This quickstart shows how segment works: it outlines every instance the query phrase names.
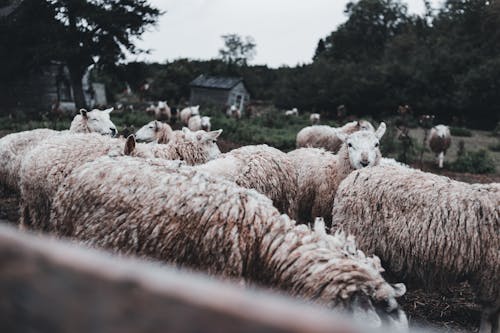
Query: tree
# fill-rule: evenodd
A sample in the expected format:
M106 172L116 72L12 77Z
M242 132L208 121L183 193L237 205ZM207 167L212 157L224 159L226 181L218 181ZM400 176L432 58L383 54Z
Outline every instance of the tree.
M320 39L316 48L315 53L313 57L313 60L317 60L322 53L326 50L326 48L324 40L320 38Z
M134 38L141 36L147 27L155 24L161 12L148 4L146 0L48 0L55 12L55 18L63 27L61 36L54 36L58 45L60 41L59 57L67 63L69 70L77 107L84 107L85 103L82 86L82 78L89 65L97 62L101 65L107 65L114 64L125 57L125 51L135 54L141 51L134 44Z
M224 48L219 50L219 54L223 61L231 65L232 64L238 65L240 66L247 65L247 62L252 60L255 55L256 51L255 50L256 44L254 40L251 36L246 36L244 40L240 35L234 34L229 34L221 36L224 41Z

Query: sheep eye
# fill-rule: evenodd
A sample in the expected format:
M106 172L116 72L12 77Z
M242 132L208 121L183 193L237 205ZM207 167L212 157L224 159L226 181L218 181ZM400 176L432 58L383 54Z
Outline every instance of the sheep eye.
M352 144L350 143L348 143L348 147L351 148L352 148Z
M218 141L216 140L212 140L213 143L216 143Z
M378 148L379 147L379 143L376 143L375 146L375 148Z

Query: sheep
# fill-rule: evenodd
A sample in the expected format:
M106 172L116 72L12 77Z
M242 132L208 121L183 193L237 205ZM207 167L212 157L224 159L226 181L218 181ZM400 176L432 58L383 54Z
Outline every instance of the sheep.
M241 119L242 115L240 107L239 109L236 105L231 105L227 110L226 114L228 115L226 116L239 120L237 119Z
M203 116L202 118L201 116L201 129L207 131L207 132L211 131L211 118L207 116Z
M318 113L312 113L309 118L311 123L311 125L318 125L320 121L320 114Z
M367 121L361 120L363 121L354 121L346 124L342 127L338 128L334 128L326 125L309 126L302 129L298 132L296 140L296 147L299 148L305 147L316 148L323 148L334 153L338 151L342 143L342 142L339 138L339 134L350 134L360 130L374 131L373 126Z
M142 127L135 133L135 137L137 141L144 142L150 142L155 141L164 144L168 143L174 134L170 125L155 120L150 122Z
M196 131L201 130L201 118L199 115L195 115L195 116L190 117L188 121L188 128L192 131Z
M492 331L492 322L500 319L500 184L468 184L452 180L448 178L408 168L386 167L377 167L355 171L343 181L338 189L332 213L335 228L354 234L362 250L377 255L388 265L387 269L398 276L402 276L419 282L429 289L444 287L455 281L468 280L483 308L480 332L499 332L500 328L497 321L497 330Z
M42 128L33 130L14 133L5 136L0 139L0 185L2 185L4 189L15 193L19 193L19 171L22 159L27 151L31 149L43 139L59 134L60 132L54 130Z
M291 109L293 110L289 110L285 111L285 116L297 116L299 115L298 113L298 109L296 108Z
M354 170L369 166L378 165L381 157L379 146L379 141L385 132L387 126L382 122L376 132L366 131L359 131L346 136L338 134L343 143L337 155L318 148L303 148L287 153L296 169L298 182L298 194L297 198L298 220L304 223L312 220L316 217L324 217L327 222L331 222L331 210L337 188L342 180Z
M65 177L75 168L84 163L105 155L118 155L123 154L132 155L144 158L153 157L165 159L182 160L191 165L204 163L219 156L220 152L215 141L222 131L204 132L206 131L191 132L185 128L181 135L176 136L167 144L137 144L128 141L123 150L124 141L90 134L84 135L63 135L49 138L30 151L22 161L20 173L21 207L20 227L47 230L49 214L53 196Z
M156 120L169 122L171 118L171 110L167 103L167 101L159 101L157 106L155 109L155 118Z
M180 110L180 119L183 124L187 126L188 126L188 122L190 117L197 115L200 115L199 110L200 105L195 105L197 106L192 106L184 108L181 112Z
M104 135L115 136L117 132L116 126L111 122L109 114L113 111L113 107L102 111L95 109L89 112L84 109L80 109L80 114L76 115L71 123L69 131L73 133L91 133L95 132Z
M189 168L185 169L179 163L159 160L141 160L129 157L104 157L98 160L87 163L74 170L61 186L55 196L51 220L54 232L60 236L70 237L89 246L109 249L118 253L155 259L230 279L254 283L281 290L295 296L339 310L344 309L377 325L383 320L402 326L406 325L406 317L396 301L406 290L403 284L390 285L382 278L380 262L377 257L367 257L353 246L352 238L341 235L329 236L319 222L313 231L304 225L298 226L285 215L280 215L269 199L253 190L244 189L234 184Z
M245 146L231 151L209 162L195 167L198 170L204 171L209 174L218 176L234 182L240 186L247 188L252 188L265 195L272 200L274 205L280 212L288 214L292 218L296 216L296 206L295 201L297 194L297 181L294 167L286 154L277 149L264 145L258 145L254 146Z
M444 157L448 148L450 147L451 143L451 136L449 127L445 125L436 125L430 130L429 139L429 146L436 155L439 168L443 168Z

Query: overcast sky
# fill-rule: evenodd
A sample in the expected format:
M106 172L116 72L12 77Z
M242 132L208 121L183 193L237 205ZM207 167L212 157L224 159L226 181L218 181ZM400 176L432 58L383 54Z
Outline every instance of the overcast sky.
M297 64L310 62L319 39L326 36L345 20L344 9L348 0L186 0L150 0L151 3L165 12L159 21L158 26L145 33L138 45L143 48L152 50L149 55L130 56L129 60L138 60L162 62L179 58L210 59L218 56L218 50L224 45L220 35L234 33L244 36L249 35L255 39L257 52L252 64L266 64L273 67L284 65L294 66ZM423 0L408 0L409 11L413 13L423 13ZM435 8L440 4L442 0L430 0Z

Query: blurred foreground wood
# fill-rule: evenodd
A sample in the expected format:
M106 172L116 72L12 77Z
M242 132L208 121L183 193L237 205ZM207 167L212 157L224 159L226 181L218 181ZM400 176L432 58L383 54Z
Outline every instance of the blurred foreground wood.
M130 259L114 257L104 253L79 247L44 236L30 235L0 224L0 332L45 332L49 333L68 332L121 332L273 332L328 332L337 333L360 332L330 312L300 303L284 297L265 295L254 290L245 290L229 283L224 283L196 274L180 272L176 269Z

